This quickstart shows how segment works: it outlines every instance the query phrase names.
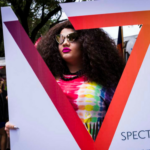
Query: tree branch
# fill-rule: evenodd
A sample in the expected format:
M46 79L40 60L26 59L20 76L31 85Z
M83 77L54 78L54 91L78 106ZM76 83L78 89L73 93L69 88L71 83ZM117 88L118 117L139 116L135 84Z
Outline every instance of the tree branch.
M52 24L48 27L51 28L58 23L66 20L66 19L59 21L60 18L62 14L62 10L60 10L60 14L56 21L54 21L56 22Z
M44 14L45 4L43 3L42 11L41 20L41 22L44 18Z
M9 4L10 2L13 7L15 12L18 16L22 25L25 30L27 34L29 34L29 30L28 23L27 19L29 14L31 3L32 5L32 0L26 0L25 4L26 2L24 9L23 7L23 11L20 6L22 3L23 5L23 1L18 4L19 3L15 0L8 0Z
M41 20L41 22L32 30L31 35L31 40L34 42L36 35L40 28L41 29L43 27L48 20L49 19L55 14L62 9L61 8L59 5L58 7L54 9L54 10L50 12L45 16L43 20Z
M62 10L60 6L57 7L52 11L47 14L42 20L41 18L41 22L33 29L31 33L31 37L30 37L33 42L35 41L35 38L38 32L45 24L53 15L57 13L57 12ZM63 3L74 2L75 2L75 0L67 0ZM58 19L57 22L59 22Z
M58 20L54 23L51 25L50 24L50 28L51 28L56 25L56 24L67 20L68 19L63 19L65 20Z
M66 0L65 2L61 2L63 3L74 2L77 0Z
M30 7L32 3L32 0L26 0L26 3L23 9L23 13L21 18L20 18L22 25L24 28L27 34L29 35L29 29L28 22L28 18L30 10Z
M18 3L14 0L8 0L9 4L10 2L11 4L12 5L14 10L18 16L20 19L23 13L22 9L18 6Z
M27 17L30 11L30 7L33 1L34 0L26 0L26 4L23 11L25 13L27 13Z

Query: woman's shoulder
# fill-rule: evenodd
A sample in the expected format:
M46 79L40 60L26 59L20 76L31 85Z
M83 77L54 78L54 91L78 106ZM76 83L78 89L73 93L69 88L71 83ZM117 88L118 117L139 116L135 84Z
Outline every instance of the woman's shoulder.
M111 87L107 88L103 87L101 92L102 94L101 93L102 98L109 107L109 103L110 104L112 99L115 92L116 87L115 89L115 87Z

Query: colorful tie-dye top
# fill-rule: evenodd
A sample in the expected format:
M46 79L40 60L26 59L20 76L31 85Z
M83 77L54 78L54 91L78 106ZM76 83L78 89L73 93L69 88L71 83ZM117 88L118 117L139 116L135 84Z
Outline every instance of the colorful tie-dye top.
M105 116L107 110L113 95L114 91L115 90L107 90L100 85L99 85L94 82L88 82L87 78L84 76L82 76L75 79L69 81L65 81L62 79L58 79L57 81L63 91L69 100L72 105L74 109L77 113L79 117L84 124L91 136L92 136L93 140L95 140L97 135ZM73 76L74 75L65 75L64 74L65 78L69 78Z

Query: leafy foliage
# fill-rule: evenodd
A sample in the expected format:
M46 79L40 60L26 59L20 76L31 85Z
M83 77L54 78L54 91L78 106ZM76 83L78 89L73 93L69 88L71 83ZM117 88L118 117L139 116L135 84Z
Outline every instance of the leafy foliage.
M0 3L0 7L5 6L11 6L13 10L14 11L26 32L29 36L32 41L35 42L37 38L38 38L43 34L51 27L58 22L60 22L60 20L59 20L62 14L62 10L60 6L58 5L61 3L71 2L75 2L75 0L1 0ZM1 14L0 15L0 56L4 56L3 39L2 33Z

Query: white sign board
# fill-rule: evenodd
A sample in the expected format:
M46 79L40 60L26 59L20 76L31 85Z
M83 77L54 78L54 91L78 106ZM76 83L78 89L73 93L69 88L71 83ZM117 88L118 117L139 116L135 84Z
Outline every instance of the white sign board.
M149 67L150 61L150 50L149 46L150 40L150 22L148 18L150 15L150 1L144 0L133 1L129 0L124 1L116 0L107 0L103 1L62 4L62 7L67 14L69 19L76 29L84 29L101 27L122 25L143 24L143 26L140 32L122 76L119 83L104 121L95 142L92 139L86 130L69 102L57 84L54 78L32 43L21 26L11 8L7 7L2 8L2 16L6 62L8 87L9 101L9 108L10 122L11 122L20 128L19 129L11 132L11 149L14 150L39 150L43 149L47 150L52 149L76 150L80 149L85 150L114 150L118 149L127 150L146 150L150 149L150 129L149 125L150 121L150 103L149 99L150 95L150 71ZM69 122L78 122L75 124Z

